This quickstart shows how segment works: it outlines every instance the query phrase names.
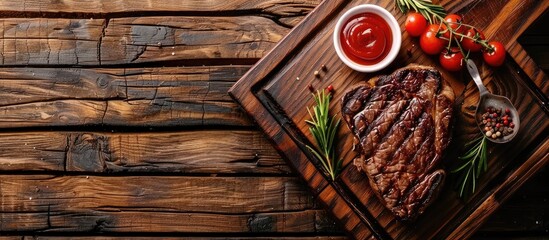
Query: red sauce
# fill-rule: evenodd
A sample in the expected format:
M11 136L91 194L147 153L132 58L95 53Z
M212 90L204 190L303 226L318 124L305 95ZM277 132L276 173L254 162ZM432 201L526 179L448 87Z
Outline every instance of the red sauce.
M387 22L383 18L376 14L372 13L361 13L350 18L344 26L340 36L343 51L351 61L355 62L362 65L372 65L377 63L384 59L391 49L393 39L391 30Z

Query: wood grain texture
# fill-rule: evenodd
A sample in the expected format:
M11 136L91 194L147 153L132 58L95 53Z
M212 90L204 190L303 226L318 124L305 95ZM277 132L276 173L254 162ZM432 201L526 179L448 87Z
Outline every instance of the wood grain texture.
M549 81L545 73L541 70L539 65L531 59L530 55L535 56L539 52L534 51L526 52L521 44L517 41L527 28L535 22L549 6L549 2L545 1L491 1L487 4L483 4L471 9L466 16L469 20L477 23L477 25L485 26L485 33L487 37L501 41L507 42L506 49L510 57L519 65L522 70L532 81L539 88L546 94L549 90L547 82ZM499 12L497 20L492 18L485 12L495 12ZM537 36L542 31L536 31ZM546 25L542 21L539 25ZM542 46L540 42L535 45Z
M256 173L289 174L289 169L260 133L253 131L186 131L177 133L99 134L70 134L67 158L67 171L102 172L172 172L195 173Z
M56 126L99 125L106 126L203 126L208 125L249 126L252 124L225 92L250 66L202 66L198 67L134 68L90 69L74 68L0 68L0 112L4 113L0 121L0 128Z
M88 66L153 62L180 61L190 65L193 59L250 59L254 61L266 54L289 30L267 18L256 16L210 17L200 17L170 16L168 17L137 17L133 18L89 19L14 18L0 19L2 54L1 64L7 66L46 65L83 65Z
M244 17L163 17L115 18L110 20L100 43L101 48L100 59L102 65L163 61L182 59L204 59L231 58L258 59L264 56L289 30L278 25L269 19L255 16L246 16Z
M0 216L2 220L1 231L89 232L252 232L315 232L316 225L328 224L333 226L333 222L316 217L326 217L314 209L313 200L296 178L280 178L174 177L136 177L104 177L96 176L60 177L44 175L27 176L0 176L0 186L2 192ZM317 228L329 230L334 228L325 226Z
M20 19L0 19L1 33L0 43L2 46L1 65L27 65L31 64L50 65L91 65L98 64L98 59L99 47L98 42L102 35L102 29L105 24L105 20L101 19L48 19L42 18Z
M534 84L539 88L541 92L546 94L545 97L549 91L549 79L544 71L544 69L546 72L549 67L546 65L540 65L533 59L534 55L537 59L547 59L544 55L548 52L544 49L536 52L536 47L532 48L527 53L522 45L516 42L507 47L507 51L517 62L517 63L526 75L531 79L532 79ZM532 57L531 57L529 52L533 52Z
M534 59L537 65L547 73L549 72L549 55L549 51L546 46L549 41L549 29L546 27L549 22L549 13L546 12L537 19L534 22L519 38L518 41L520 44L526 51L529 56Z
M505 5L497 16L486 29L485 34L494 38L507 43L505 46L509 54L517 63L520 67L534 83L544 93L549 93L549 79L545 73L541 71L540 67L533 62L530 57L516 41L519 37L533 22L549 8L549 1L537 1L533 0L527 1L518 1L510 1Z
M255 13L262 13L281 17L292 16L304 16L320 3L320 0L233 0L229 1L219 0L200 1L156 0L139 1L127 0L115 0L106 2L99 0L83 1L70 0L46 2L38 0L24 0L20 1L0 2L0 8L3 14L11 14L19 16L25 16L35 14L44 14L48 13L62 15L62 14L103 15L122 13L133 14L149 12L153 14L165 13L172 14L179 14L182 12L198 13L202 12L211 13L217 13L241 11Z
M349 237L335 235L333 236L301 236L297 238L295 237L276 236L276 237L263 236L259 237L248 237L244 235L243 236L233 237L169 237L160 237L164 240L188 239L191 240L279 240L295 239L306 240L347 240ZM15 237L0 237L1 240L41 240L56 239L63 240L67 239L82 240L122 240L126 239L131 240L135 239L138 240L147 240L151 237L142 237L108 236L72 236L68 237L64 236L25 236L21 237L17 236ZM267 233L262 235L268 235Z
M63 171L65 168L65 161L67 146L67 139L65 135L58 133L29 133L0 133L0 161L0 171Z
M0 171L61 171L87 173L159 173L163 172L172 173L219 174L281 174L288 175L292 172L264 137L259 132L246 130L236 131L223 131L215 130L203 131L190 131L167 133L114 133L42 132L0 133Z
M356 239L377 239L383 236L375 235L379 233L372 231L371 226L364 222L355 214L353 212L345 202L340 195L336 194L332 186L327 186L318 196L321 202L327 206L330 210L332 214L340 223L344 224L343 228L351 232L351 236Z
M312 233L316 233L315 228L319 222L315 222L317 212L322 214L323 210L312 210L267 213L247 213L226 215L195 212L168 212L144 210L110 211L103 211L91 209L90 211L63 213L57 214L51 211L49 217L50 225L46 224L49 215L36 213L31 215L22 213L17 214L11 213L2 214L3 218L17 225L7 224L2 231L30 232L67 233L77 234L88 233L100 234L105 233L116 233L120 232L127 233L171 233L175 235L185 233L207 232L211 234L218 233ZM321 224L325 220L320 220Z

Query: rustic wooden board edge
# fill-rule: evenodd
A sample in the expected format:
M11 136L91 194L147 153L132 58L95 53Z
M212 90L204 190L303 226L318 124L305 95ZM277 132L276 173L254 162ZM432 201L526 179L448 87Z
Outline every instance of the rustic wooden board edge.
M281 155L286 156L286 161L290 164L293 169L297 171L302 178L308 182L315 178L321 178L323 184L316 185L312 190L315 195L317 195L323 191L329 184L327 180L328 176L325 172L320 170L319 164L307 150L303 143L307 139L294 131L292 131L295 127L290 120L274 113L278 112L276 103L272 103L269 99L269 97L265 95L262 92L257 95L258 99L263 106L265 111L274 119L282 131L278 134L282 134L285 138L289 138L294 143L299 143L295 146L299 156L293 155L286 152L282 152ZM304 175L303 169L305 167L305 171L309 170L314 172L308 177ZM312 162L311 159L314 159Z
M547 98L545 95L549 90L548 77L545 73L531 57L518 40L529 27L545 14L549 14L549 1L541 1L540 6L535 9L533 13L525 17L524 25L519 27L517 31L513 36L512 40L506 45L507 52L524 73L528 76L530 81L539 89L543 92L541 94L537 93L538 97L545 97L545 103L543 103L544 107L548 108ZM530 88L534 89L531 85Z
M353 205L344 200L338 200L343 197L335 190L333 185L328 185L318 196L322 205L327 208L332 209L339 209L343 211L329 211L330 215L336 219L337 219L340 225L344 225L343 227L347 232L348 234L357 239L377 238L384 237L379 235L378 233L371 232L372 229L369 223L363 220L357 213L358 212L351 210Z
M507 51L509 55L513 58L513 60L528 77L528 79L531 83L530 85L536 85L534 86L529 86L529 88L536 92L536 97L543 101L542 104L545 108L549 107L549 103L545 94L549 93L549 78L545 73L530 56L526 51L522 45L518 41L514 43L507 45Z
M228 92L232 99L236 101L263 131L268 137L270 141L276 149L294 169L298 168L298 162L304 163L308 162L308 158L299 159L285 152L278 146L282 144L281 138L292 139L285 131L281 133L275 132L278 128L269 125L268 122L278 122L270 112L264 102L260 101L258 93L260 85L266 81L267 77L283 63L287 61L288 57L306 41L307 36L315 32L319 28L326 17L332 14L341 7L345 0L324 0L280 41L265 57L261 59L238 81L230 88ZM327 178L312 165L307 168L314 168L315 173L310 176L305 176L300 173L300 177L305 180L315 195L321 192L327 185ZM317 184L311 185L309 179L317 179ZM261 121L258 121L254 115L261 116ZM303 150L299 154L304 155Z
M541 144L535 147L535 150L523 164L519 166L508 174L504 182L488 195L483 202L479 205L475 211L471 214L448 235L446 239L465 239L469 238L487 221L489 216L494 212L517 190L526 183L529 178L533 176L549 163L549 138L546 138Z
M256 88L256 85L262 81L287 58L290 53L296 50L296 48L304 42L306 37L316 30L323 21L325 17L329 16L343 4L346 0L324 0L281 40L267 53L265 57L261 58L243 77L229 89L229 95L243 107L247 110L247 106L242 103L244 99L252 98L248 94L250 89ZM246 82L242 80L247 79Z

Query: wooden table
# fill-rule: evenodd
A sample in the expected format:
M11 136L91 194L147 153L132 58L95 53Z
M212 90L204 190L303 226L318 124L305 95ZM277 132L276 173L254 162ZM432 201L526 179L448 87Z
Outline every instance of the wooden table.
M0 234L15 238L113 236L119 237L188 236L199 238L227 237L233 239L258 237L281 239L344 239L344 234L325 211L320 208L302 183L228 95L227 91L258 59L262 57L321 0L229 0L191 1L159 0L137 1L125 0L107 1L93 0L82 2L74 0L54 1L0 1L2 39L0 82L0 181ZM489 220L475 237L479 239L537 239L549 236L549 171L543 171L532 179ZM541 23L524 33L523 44L542 68L548 73L549 33Z

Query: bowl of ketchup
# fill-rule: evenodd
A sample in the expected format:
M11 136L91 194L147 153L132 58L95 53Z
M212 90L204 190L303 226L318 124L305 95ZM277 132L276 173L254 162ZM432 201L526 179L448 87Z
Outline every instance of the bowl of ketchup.
M350 9L341 16L337 22L334 32L333 39L335 49L338 56L345 64L356 71L365 72L373 72L381 70L390 64L396 57L400 49L401 43L401 31L398 23L392 14L385 9L376 5L370 4L363 4Z

